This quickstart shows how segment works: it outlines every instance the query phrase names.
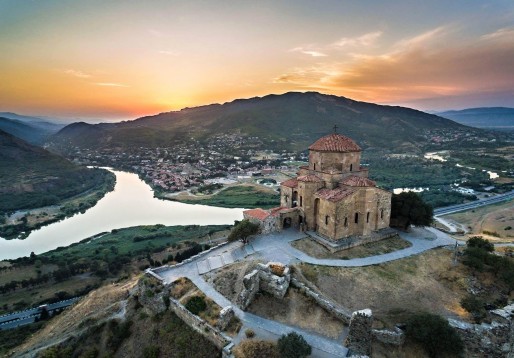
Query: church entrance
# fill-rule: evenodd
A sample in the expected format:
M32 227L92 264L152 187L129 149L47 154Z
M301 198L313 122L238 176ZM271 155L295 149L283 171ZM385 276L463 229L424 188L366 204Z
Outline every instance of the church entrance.
M286 229L291 227L292 223L292 219L290 218L284 218L283 223L283 229Z

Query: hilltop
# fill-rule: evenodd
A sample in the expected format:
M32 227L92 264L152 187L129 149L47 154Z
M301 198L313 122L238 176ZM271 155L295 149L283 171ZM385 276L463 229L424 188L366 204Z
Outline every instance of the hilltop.
M194 138L200 142L221 134L231 133L258 137L269 146L302 149L337 125L340 132L354 139L364 148L371 147L396 148L418 146L428 141L423 135L426 131L437 130L461 130L474 131L469 128L445 118L404 107L386 106L352 100L347 98L313 92L302 93L290 92L285 94L234 100L223 104L215 104L163 113L120 123L98 124L74 123L64 128L51 138L50 143L54 148L64 145L69 145L87 148L126 148L136 146L152 147L169 146L186 139Z
M0 130L9 133L30 143L38 145L42 144L52 135L58 132L65 125L52 122L36 117L22 116L14 113L6 112L0 112Z
M72 163L66 159L0 130L0 214L20 209L38 207L55 204L61 200L81 193L104 183L106 176L111 176L106 171L86 168Z

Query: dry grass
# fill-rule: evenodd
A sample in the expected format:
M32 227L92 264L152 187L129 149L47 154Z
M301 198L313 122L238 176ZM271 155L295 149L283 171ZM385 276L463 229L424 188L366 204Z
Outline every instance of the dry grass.
M290 287L284 299L279 299L267 294L258 294L247 310L254 314L291 325L298 326L304 329L310 330L332 338L336 338L340 336L344 327L343 323L323 309L315 302L301 293L296 289Z
M466 226L470 231L468 236L480 235L492 241L514 241L514 203L513 201L500 204L486 206L463 212L446 215L445 218L453 220ZM512 229L508 230L504 230L510 226ZM496 233L493 235L490 233Z
M174 282L170 290L170 296L175 299L180 299L186 295L187 293L192 291L196 286L188 279L184 277L180 278Z
M342 268L318 266L302 264L295 267L303 272L304 277L315 285L326 295L352 311L371 307L377 320L377 329L380 325L387 326L404 321L411 312L426 311L444 315L460 316L462 318L469 318L460 305L460 300L466 295L468 270L463 264L452 265L452 252L445 249L435 249L416 256L379 265L359 268Z
M333 253L331 252L322 245L310 238L306 238L292 242L292 246L301 251L313 257L323 259L347 259L360 258L384 254L406 248L411 246L411 243L397 236L376 242L370 243Z
M25 279L36 278L38 275L37 269L40 270L41 274L44 274L52 272L58 269L58 265L48 264L42 264L39 269L35 265L25 266L16 266L11 269L7 270L0 270L0 286L13 280L20 281Z

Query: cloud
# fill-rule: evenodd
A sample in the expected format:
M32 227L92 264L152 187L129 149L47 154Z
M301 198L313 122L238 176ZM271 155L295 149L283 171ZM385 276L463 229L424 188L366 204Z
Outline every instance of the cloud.
M70 69L66 69L62 71L64 72L63 73L76 77L81 78L89 78L92 76L79 70Z
M96 82L92 84L97 86L112 87L130 87L127 85L119 83L103 82Z
M328 56L328 55L322 52L310 49L307 49L303 47L297 47L290 50L288 51L293 52L297 52L308 55L314 57L324 57Z
M177 52L168 50L162 50L158 52L161 54L162 54L170 56L177 56L181 53Z
M371 46L375 44L376 40L382 36L382 31L374 31L376 32L371 32L354 38L344 37L337 41L332 44L332 47L349 47L362 46L366 47Z
M405 103L437 98L447 101L451 98L471 98L477 98L476 93L491 96L514 92L514 29L502 29L467 42L454 43L446 36L448 28L440 27L395 43L387 52L376 55L354 56L351 60L329 63L319 63L313 66L293 68L275 78L274 83L281 84L290 88L322 88L337 94L353 96L357 99L376 102Z

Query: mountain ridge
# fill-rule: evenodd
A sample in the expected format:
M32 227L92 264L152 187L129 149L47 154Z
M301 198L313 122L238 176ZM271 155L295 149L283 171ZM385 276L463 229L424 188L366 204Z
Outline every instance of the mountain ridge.
M246 99L238 99L220 104L213 104L156 114L118 123L105 123L76 127L67 126L51 138L50 142L54 144L64 143L89 148L143 146L166 146L189 137L202 141L217 135L233 133L249 136L256 136L268 143L281 143L286 147L304 148L314 140L331 131L335 124L339 127L341 133L353 138L364 147L414 145L423 140L421 132L434 129L446 129L463 130L469 128L445 118L401 106L387 106L366 102L355 101L349 98L322 94L315 92L288 92L281 95L274 94ZM384 132L384 128L390 129Z

